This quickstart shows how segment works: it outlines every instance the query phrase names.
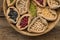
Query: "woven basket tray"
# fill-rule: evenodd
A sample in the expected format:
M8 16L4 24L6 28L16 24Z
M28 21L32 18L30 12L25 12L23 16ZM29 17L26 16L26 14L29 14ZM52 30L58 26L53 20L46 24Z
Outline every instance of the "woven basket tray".
M10 26L12 27L18 32L24 35L33 36L43 35L44 34L48 32L53 29L58 22L60 18L60 10L58 9L57 13L58 17L57 20L54 21L50 23L49 22L48 29L42 33L38 34L31 33L24 31L19 31L15 26L10 23L8 24L12 25ZM4 0L3 3L3 8L4 14L6 17L7 6L6 4L6 0ZM7 19L7 16L6 18L8 22L10 21Z

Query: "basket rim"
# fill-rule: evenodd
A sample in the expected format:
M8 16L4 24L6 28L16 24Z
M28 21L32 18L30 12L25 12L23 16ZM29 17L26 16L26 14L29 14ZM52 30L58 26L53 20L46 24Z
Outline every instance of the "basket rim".
M5 10L5 6L4 8L6 1L7 0L4 0L3 3L3 8L4 14L8 22L11 26L11 27L17 31L18 32L25 35L30 36L37 36L42 35L52 30L59 21L60 19L60 15L58 10L58 16L57 20L56 20L48 26L52 26L51 27L47 29L47 30L40 34L31 34L27 32L18 30L16 27L9 23L9 20L7 18L5 12L6 14Z

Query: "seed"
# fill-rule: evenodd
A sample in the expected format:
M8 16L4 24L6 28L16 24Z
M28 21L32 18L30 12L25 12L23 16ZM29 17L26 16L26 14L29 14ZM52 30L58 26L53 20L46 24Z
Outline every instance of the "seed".
M11 3L15 0L10 0L10 4Z
M22 28L28 25L28 16L24 16L26 17L23 17L20 23L21 28Z
M10 18L14 20L15 22L18 15L18 13L11 8L10 7L10 11L8 15L9 17L10 15Z
M31 2L29 10L31 13L29 13L33 16L31 17L36 17L37 13L36 15L37 9L36 11L36 6Z
M43 5L43 0L35 0L37 1L41 4Z

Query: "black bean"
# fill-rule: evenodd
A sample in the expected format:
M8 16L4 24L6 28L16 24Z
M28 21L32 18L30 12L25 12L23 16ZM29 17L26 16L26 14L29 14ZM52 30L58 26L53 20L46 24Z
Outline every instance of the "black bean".
M11 8L10 7L10 11L8 15L9 17L10 15L10 18L14 20L15 22L18 15L18 13L14 10Z

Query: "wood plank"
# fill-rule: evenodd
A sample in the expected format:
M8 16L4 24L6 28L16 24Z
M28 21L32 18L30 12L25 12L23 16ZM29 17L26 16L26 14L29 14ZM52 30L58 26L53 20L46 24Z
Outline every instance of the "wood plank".
M4 16L3 11L3 6L2 8L3 4L3 0L0 0L0 16Z
M3 13L2 8L3 0L0 0L0 40L60 40L60 21L53 30L44 35L35 37L31 37L22 35L15 31L9 24L6 20Z
M0 18L0 40L60 40L60 24L59 26L60 22L58 24L58 26L57 26L51 31L44 35L35 37L31 37L22 35L15 31L8 23L5 18Z
M0 8L0 16L4 16L3 12Z

